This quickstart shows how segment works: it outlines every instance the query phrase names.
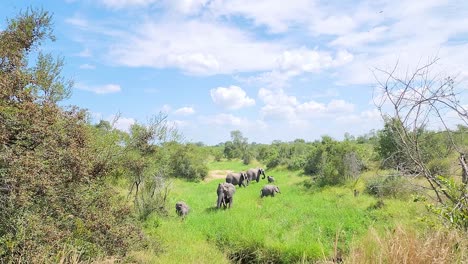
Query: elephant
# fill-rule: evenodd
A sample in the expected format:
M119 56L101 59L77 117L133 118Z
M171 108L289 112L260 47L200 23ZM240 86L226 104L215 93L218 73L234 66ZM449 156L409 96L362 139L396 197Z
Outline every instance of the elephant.
M175 207L176 209L176 213L180 216L184 218L187 216L190 210L189 206L184 202L182 201L178 201L180 202L177 202Z
M226 183L230 183L234 185L239 185L239 187L243 187L242 186L246 187L246 183L245 183L246 181L248 186L249 182L247 179L247 174L243 172L238 173L234 173L230 172L232 173L228 173L226 177Z
M275 181L274 177L270 176L267 176L268 182L269 183L273 183Z
M231 208L233 201L233 197L235 193L236 189L234 185L230 183L219 183L217 190L217 197L218 195L217 204L217 208L220 208L222 205L225 209L229 204L229 208Z
M249 182L254 180L258 182L259 182L260 178L260 175L263 174L262 180L263 179L265 179L265 173L264 169L260 168L251 168L246 172Z
M281 193L278 187L274 185L266 185L262 188L261 193L261 198L263 198L265 196L270 196L274 197L275 195L275 193Z

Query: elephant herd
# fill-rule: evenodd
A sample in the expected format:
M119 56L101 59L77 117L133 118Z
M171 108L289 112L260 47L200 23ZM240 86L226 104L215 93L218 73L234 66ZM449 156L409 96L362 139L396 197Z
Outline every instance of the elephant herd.
M268 178L268 183L272 183L276 180L271 176L266 176L264 169L260 168L252 168L245 172L233 173L232 172L227 174L225 182L218 184L217 191L217 200L216 207L219 208L223 207L226 208L230 208L233 203L233 199L236 192L236 185L240 187L247 187L251 182L256 181L257 183L262 179ZM276 193L280 193L279 187L274 185L268 184L263 187L260 191L260 197L262 198L265 196L270 196L274 197ZM190 209L188 205L182 201L176 202L176 213L180 216L184 218L188 214ZM264 177L260 178L261 174Z

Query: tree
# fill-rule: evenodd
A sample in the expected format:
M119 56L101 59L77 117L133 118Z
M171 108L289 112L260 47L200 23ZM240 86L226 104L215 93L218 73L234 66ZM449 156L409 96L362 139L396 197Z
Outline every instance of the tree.
M132 245L138 245L140 240L138 228L131 224L128 208L114 199L113 194L102 179L106 170L96 170L97 164L94 157L99 155L99 148L93 143L92 128L87 122L88 118L87 112L76 107L61 108L57 103L69 95L70 82L61 77L62 59L54 60L51 55L37 54L36 65L29 65L28 59L35 58L35 49L44 41L53 40L50 13L40 10L29 10L8 21L8 27L0 32L0 259L7 264L19 262L30 263L56 262L59 254L68 246L82 253L83 260L97 258L100 254L117 256L123 256Z
M133 195L135 207L138 211L140 219L144 219L154 212L157 211L164 214L167 213L166 205L169 188L171 183L168 179L172 172L171 166L172 162L171 154L168 147L171 143L175 143L180 137L177 129L169 124L167 119L167 115L162 112L150 119L148 125L144 125L136 123L131 126L130 130L130 134L125 145L125 156L124 165L131 182L130 190L128 196Z
M464 159L466 149L456 141L449 120L456 116L458 122L466 126L468 122L468 116L467 111L460 102L462 91L456 87L454 78L440 74L433 74L432 70L436 65L438 59L433 59L410 74L407 73L401 77L397 74L398 62L391 71L376 69L375 74L381 74L380 78L376 77L379 89L376 104L384 120L393 120L388 123L388 130L396 139L393 143L395 148L404 158L405 164L395 164L401 169L403 174L410 175L423 176L431 189L438 206L432 207L448 224L468 229L468 200L466 174L466 163ZM459 163L462 168L462 179L460 183L449 178L439 176L429 169L424 146L424 132L428 128L440 126L443 128L443 134L446 138L447 147L456 150L459 155Z
M247 164L249 163L253 155L249 148L248 141L247 137L243 137L242 132L238 130L235 130L230 132L231 137L231 141L227 141L225 144L225 148L224 151L225 155L228 159L237 158L243 159L244 163Z

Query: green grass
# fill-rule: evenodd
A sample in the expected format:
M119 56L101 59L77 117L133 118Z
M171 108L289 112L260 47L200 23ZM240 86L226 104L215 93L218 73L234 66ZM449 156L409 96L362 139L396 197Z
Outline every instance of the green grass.
M275 170L266 173L275 176L276 182L282 192L273 197L260 198L260 189L267 184L266 180L251 183L247 188L237 188L232 209L222 210L215 209L217 183L225 181L221 179L197 183L176 180L169 197L171 206L180 200L187 202L191 208L189 216L183 221L175 215L175 209L171 211L169 217L161 219L153 215L146 223L146 231L162 243L164 251L150 261L155 263L226 263L230 260L262 263L266 262L283 263L292 263L304 261L330 259L335 253L335 246L340 253L349 250L351 242L363 236L371 226L377 229L391 228L402 221L411 225L416 225L419 219L414 215L423 214L424 210L418 204L395 200L386 200L383 208L372 209L378 200L368 195L353 196L352 188L344 187L332 187L321 189L304 187L303 182L309 179L294 172ZM244 170L249 167L233 161L210 163L210 169L221 169Z

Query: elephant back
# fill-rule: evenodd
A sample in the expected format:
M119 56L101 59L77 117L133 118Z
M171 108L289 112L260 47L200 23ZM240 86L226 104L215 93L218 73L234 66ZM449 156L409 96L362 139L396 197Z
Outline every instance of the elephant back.
M249 180L250 181L255 181L259 182L261 173L264 170L260 168L250 168L247 172L247 177Z
M230 172L232 173L228 173L226 177L226 183L230 183L234 185L238 185L242 183L241 177L241 173L236 173Z

